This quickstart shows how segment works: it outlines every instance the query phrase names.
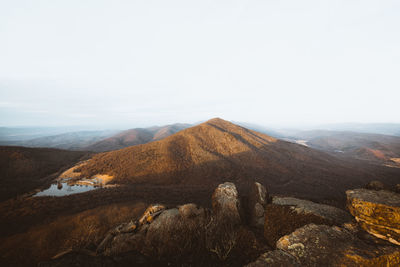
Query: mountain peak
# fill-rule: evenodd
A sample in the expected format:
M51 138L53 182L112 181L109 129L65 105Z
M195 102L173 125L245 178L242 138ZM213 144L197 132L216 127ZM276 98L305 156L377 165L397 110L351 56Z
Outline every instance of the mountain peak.
M204 123L228 123L226 122L230 123L229 122L218 117L217 117L210 119Z

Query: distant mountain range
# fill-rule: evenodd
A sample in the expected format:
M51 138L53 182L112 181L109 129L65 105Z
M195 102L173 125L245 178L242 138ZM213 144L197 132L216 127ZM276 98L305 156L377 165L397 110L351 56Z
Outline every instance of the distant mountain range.
M316 149L328 152L336 156L356 159L365 160L376 163L400 167L400 137L387 135L363 133L319 130L320 131L308 131L300 132L295 135L295 139L299 139L304 141L306 145Z
M116 150L131 146L148 143L152 141L156 141L164 138L179 131L189 127L189 124L181 124L177 123L177 124L168 125L160 127L141 128L137 128L124 131L107 138L99 141L88 146L83 148L90 151L100 152L107 151Z
M175 124L162 126L157 126L146 128L138 128L122 131L113 130L93 131L81 131L62 133L54 135L47 135L52 133L62 131L61 129L55 128L0 128L0 145L9 146L41 147L65 149L70 150L85 150L97 152L101 152L115 150L134 145L142 144L161 139L190 126L189 124L184 124L179 123Z
M87 164L80 169L83 176L88 177L98 174L108 174L114 177L113 183L128 184L192 185L208 187L213 187L217 184L226 181L232 181L240 185L244 185L250 181L256 180L265 184L275 192L283 192L314 199L341 197L345 189L357 187L375 179L384 180L390 184L398 180L400 169L367 164L366 162L349 162L320 151L304 146L280 140L239 126L221 119L213 119L199 125L181 131L159 141L133 146L119 150L95 155Z

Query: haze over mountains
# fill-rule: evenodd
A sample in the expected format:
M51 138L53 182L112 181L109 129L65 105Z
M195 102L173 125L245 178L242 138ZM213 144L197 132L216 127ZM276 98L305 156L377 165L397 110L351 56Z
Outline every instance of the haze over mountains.
M167 136L190 126L189 124L177 123L176 124L161 126L156 126L145 128L136 128L123 131L115 130L100 130L82 131L62 132L71 130L68 128L11 128L2 127L0 130L0 145L34 147L44 147L57 148L71 150L88 150L98 152L121 149L122 148L134 145L141 144L161 139Z

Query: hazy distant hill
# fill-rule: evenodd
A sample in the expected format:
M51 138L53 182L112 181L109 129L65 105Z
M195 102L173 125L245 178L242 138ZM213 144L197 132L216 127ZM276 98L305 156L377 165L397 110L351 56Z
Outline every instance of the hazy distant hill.
M48 176L59 171L59 170L77 162L88 153L84 152L70 151L46 148L33 148L6 146L0 146L0 200L15 196L15 195L30 191L35 189L47 182L50 182L52 178Z
M400 123L337 123L335 124L330 124L315 126L311 129L306 130L315 130L317 129L329 131L340 131L353 132L366 133L379 134L396 136L400 136Z
M17 141L19 142L41 137L61 134L67 132L71 132L73 129L62 127L0 127L0 142L8 142Z
M190 126L189 124L173 124L159 127L141 128L137 128L124 131L105 139L88 146L84 148L90 151L101 152L121 149L127 147L135 145L144 144L152 141L156 141L166 137Z
M44 147L65 149L72 150L85 150L87 146L88 146L100 140L102 140L118 132L114 130L108 130L106 131L87 131L73 132L56 135L37 138L21 142L19 142L19 145L29 147Z
M159 141L95 155L82 170L83 176L89 176L101 173L111 174L115 177L114 182L123 184L142 183L171 185L169 184L194 185L208 187L213 187L220 182L233 181L239 184L244 184L254 179L266 184L272 191L312 198L338 197L343 195L343 190L363 185L370 180L377 179L384 180L389 183L393 183L400 174L400 169L382 167L365 164L359 165L342 160L325 153L300 145L284 141L250 130L220 119L213 119L197 126L186 129Z
M333 153L338 156L342 156L365 160L385 164L400 166L400 137L387 135L349 132L323 131L305 131L297 134L297 138L308 141L306 143L311 147Z

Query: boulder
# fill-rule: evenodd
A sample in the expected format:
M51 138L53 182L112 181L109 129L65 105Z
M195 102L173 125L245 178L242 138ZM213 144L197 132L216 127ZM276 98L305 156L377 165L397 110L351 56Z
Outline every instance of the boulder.
M229 219L232 223L237 224L241 224L240 213L240 203L236 187L233 183L228 182L219 185L215 190L212 196L212 206L213 212L216 217L222 217L226 219Z
M170 230L169 229L174 227L180 219L180 214L178 209L174 208L173 209L169 209L162 212L149 226L147 232L147 236L150 235L157 235L162 233L166 233Z
M345 229L335 226L309 224L298 229L289 235L284 236L277 241L276 247L294 256L299 262L301 266L392 266L399 266L400 262L400 250L393 246L382 246L372 245L361 240Z
M190 203L188 204L182 205L178 207L180 215L184 218L191 218L204 217L206 213L204 208L199 207L195 204L194 203Z
M341 209L331 206L323 204L316 203L311 201L299 199L291 197L273 197L272 203L277 205L290 206L292 210L293 210L298 214L311 214L319 217L325 220L329 221L333 224L338 225L351 221L352 219L351 215L347 212Z
M255 226L253 227L263 228L265 219L265 209L268 199L268 194L266 189L264 186L257 182L255 182L251 188L249 193L248 200L248 206L250 217L250 225Z
M163 212L166 208L165 206L158 204L153 204L148 207L138 221L131 221L127 223L122 224L109 231L106 236L97 248L97 253L102 253L105 255L115 255L124 252L134 250L139 246L138 243L143 242L144 238L144 233L147 229L147 224L153 222L155 218Z
M301 266L298 262L296 258L290 254L281 250L274 250L263 254L255 261L246 265L245 267L299 267Z
M274 197L271 204L266 205L266 211L264 229L264 236L270 246L275 247L277 240L283 236L291 233L298 228L311 223L331 225L339 225L352 220L352 217L346 212L340 209L330 206L290 197Z
M350 212L355 218L361 227L372 235L389 241L397 245L400 245L400 195L393 192L385 191L384 190L378 191L364 189L346 190L347 200L347 206Z

